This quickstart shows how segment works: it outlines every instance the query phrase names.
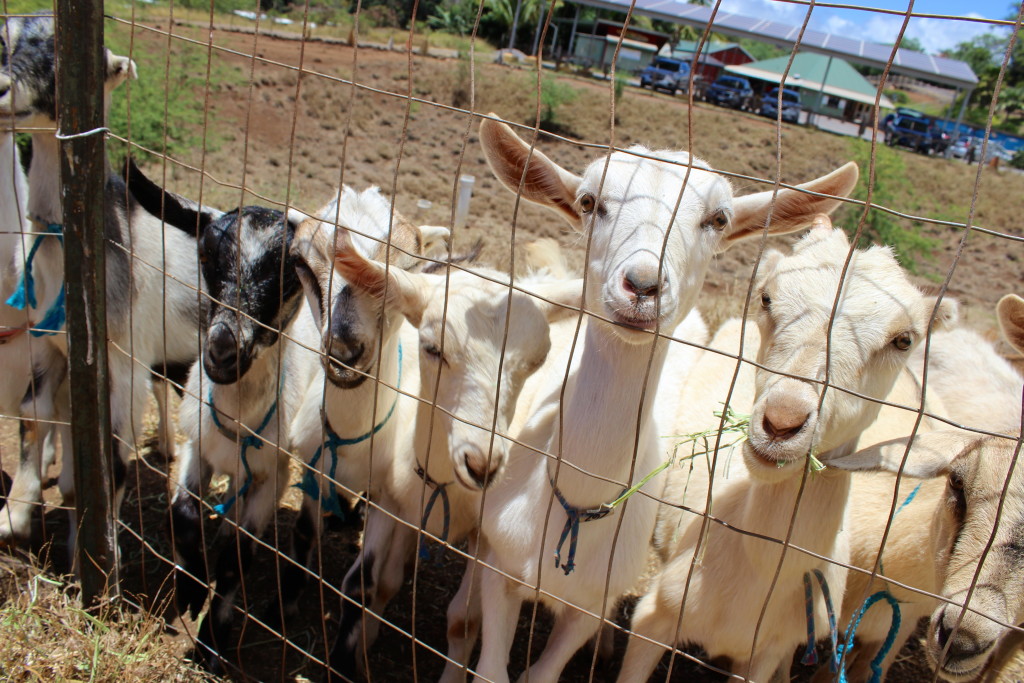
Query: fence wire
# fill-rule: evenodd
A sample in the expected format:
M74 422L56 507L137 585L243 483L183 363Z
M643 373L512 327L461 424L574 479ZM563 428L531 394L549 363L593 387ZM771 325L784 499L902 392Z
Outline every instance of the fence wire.
M797 0L776 3L798 19L783 48L765 49L778 75L729 101L707 71L714 54L749 53L750 42L723 45L721 3L705 3L711 19L698 28L652 23L646 3L568 9L557 3L326 4L108 2L107 309L113 465L118 600L167 621L169 647L218 676L247 680L508 680L757 680L1016 680L1024 672L1020 551L1024 486L1016 470L1022 442L1024 310L1021 294L1021 172L1002 144L1020 98L1020 17L990 19ZM49 5L5 0L0 81L3 298L0 314L2 493L0 540L58 573L71 573L76 527L69 450L75 415L62 314L65 283L55 100L51 24ZM801 66L812 18L831 8L895 20L891 46L905 41L913 21L984 24L992 31L987 111L960 125L971 96L903 75L896 46L883 69L866 69L871 94L828 95ZM652 40L684 43L692 46L650 84L638 67ZM532 55L494 47L500 21ZM943 115L895 109L906 93ZM803 87L802 106L787 106L788 88Z

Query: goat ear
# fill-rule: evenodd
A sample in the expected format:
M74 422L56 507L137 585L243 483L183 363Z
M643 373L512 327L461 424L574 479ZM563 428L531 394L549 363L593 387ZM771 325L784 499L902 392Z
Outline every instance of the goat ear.
M286 215L287 220L293 229L297 229L304 221L312 219L312 217L294 208L288 208Z
M116 55L109 50L106 50L107 63L106 76L106 85L108 89L112 89L129 79L137 79L137 68L135 62L127 57Z
M429 299L431 284L429 276L421 274L411 274L394 265L387 267L383 264L366 258L353 245L347 230L339 228L337 232L335 255L335 267L338 273L354 287L380 298L387 296L386 305L394 305L413 325L418 327Z
M540 283L529 286L529 291L537 296L533 300L541 309L549 323L577 314L582 306L583 279L573 279Z
M133 158L127 157L123 173L126 184L132 196L145 211L161 220L168 225L182 231L194 239L198 239L209 225L222 216L223 212L210 207L200 206L192 201L165 189L149 178L135 163Z
M997 313L1002 332L1007 341L1017 350L1024 353L1024 299L1014 294L1008 294L997 303Z
M723 250L740 240L761 234L764 229L771 208L771 219L767 226L768 234L782 234L796 231L813 224L818 225L820 219L817 214L828 214L835 210L841 202L836 198L848 196L856 184L859 174L857 165L851 161L828 175L798 186L799 189L780 189L772 206L772 190L739 197L734 200L734 217L719 249ZM806 190L823 196L808 194L798 190Z
M581 178L563 169L538 150L530 151L530 147L506 124L495 120L500 117L492 113L480 123L480 139L488 164L500 182L513 193L520 193L524 199L547 207L557 212L577 230L581 230L583 225L580 213L576 209L576 192L581 182Z
M927 306L926 310L929 316L932 310L938 305L933 331L946 330L950 329L957 324L959 317L959 305L956 299L945 297L938 303L936 297L926 297L925 300Z
M903 471L904 475L917 478L931 478L943 473L958 456L978 442L978 437L961 431L937 431L915 435ZM852 471L886 471L894 474L898 472L907 450L908 437L877 444L850 455L827 462L827 466Z
M418 227L421 235L422 251L422 255L429 255L433 252L445 249L450 235L450 231L447 227L432 225L423 225Z

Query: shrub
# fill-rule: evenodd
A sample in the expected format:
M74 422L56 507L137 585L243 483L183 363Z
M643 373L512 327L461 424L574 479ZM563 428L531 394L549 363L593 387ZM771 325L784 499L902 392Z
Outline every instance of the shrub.
M578 93L575 89L552 76L548 75L541 80L541 127L547 130L560 129L562 125L559 120L558 113L559 108L576 100Z
M871 196L872 207L864 217L863 207L848 205L841 210L839 221L852 237L863 215L863 227L857 246L864 247L873 244L883 244L892 247L899 263L911 273L918 273L920 260L931 260L933 251L938 244L937 240L922 234L920 222L911 222L907 226L904 220L876 207L894 208L897 197L909 195L905 165L899 153L879 145L876 149L874 189ZM862 170L862 178L851 195L854 199L866 201L868 197L868 172L870 161L870 145L860 140L851 140L851 154Z

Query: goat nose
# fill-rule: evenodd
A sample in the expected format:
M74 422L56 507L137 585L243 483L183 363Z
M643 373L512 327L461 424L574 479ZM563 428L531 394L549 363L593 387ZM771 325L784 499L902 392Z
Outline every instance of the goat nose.
M660 288L660 279L657 267L646 265L632 267L626 270L623 277L623 288L637 298L658 296Z
M779 405L769 405L765 410L762 422L762 427L764 431L772 440L781 441L787 440L799 433L810 417L810 413L804 409L784 402Z
M475 483L481 490L485 489L492 483L500 465L500 461L496 464L492 466L491 459L482 451L472 446L467 446L463 448L462 457L468 473Z
M238 358L238 342L232 330L226 324L218 323L211 328L207 341L207 353L213 364L221 368L230 367L236 363Z
M365 348L363 344L353 345L340 344L332 342L328 352L331 359L337 363L353 368L363 354Z
M936 629L936 640L940 651L952 640L949 646L948 655L949 659L965 659L983 654L992 646L991 642L980 642L967 623L962 622L953 637L953 631L956 626L959 610L945 609Z

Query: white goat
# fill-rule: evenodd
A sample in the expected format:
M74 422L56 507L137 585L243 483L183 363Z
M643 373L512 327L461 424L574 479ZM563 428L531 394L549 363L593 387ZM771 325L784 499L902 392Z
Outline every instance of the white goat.
M19 416L20 446L19 465L10 490L2 492L7 496L6 506L0 513L0 540L23 542L29 537L32 512L41 501L41 475L55 459L55 446L53 422L58 416L59 387L64 379L66 368L64 356L38 326L60 291L62 282L58 273L40 273L34 278L32 299L24 301L22 308L14 308L8 302L16 302L25 283L26 265L31 265L33 227L27 212L28 183L21 166L13 132L0 132L0 276L0 377L0 412L7 416Z
M343 602L340 632L331 656L331 671L348 680L357 676L357 655L374 639L379 623L370 614L361 625L362 604L378 616L400 586L420 528L447 543L457 543L477 527L483 485L501 469L508 455L507 433L524 381L542 365L549 348L548 322L578 309L582 287L581 280L552 280L546 272L538 272L515 283L543 299L510 289L507 274L484 268L468 272L453 269L449 275L408 273L364 258L357 250L343 244L340 234L336 259L339 274L365 295L387 296L386 305L396 307L419 332L418 368L422 399L416 408L414 450L397 451L384 488L369 509L362 550L346 577L341 590L354 601ZM479 620L479 603L473 604L474 623L457 621L449 625L450 658L462 663L468 656ZM460 670L451 663L444 677L456 677ZM471 597L462 592L452 602ZM477 547L470 538L470 555Z
M289 565L284 568L283 601L286 611L292 612L307 577L314 544L320 538L321 511L344 517L350 501L362 490L375 500L383 489L394 453L410 450L419 384L415 352L415 330L400 336L404 315L396 307L386 307L381 297L358 296L355 289L335 270L335 240L342 233L364 257L407 268L449 236L446 228L413 225L392 209L391 203L376 187L358 193L345 186L342 193L319 212L318 217L301 223L291 249L304 291L317 322L321 367L309 386L289 429L288 441L306 465L301 486L306 495L292 538L292 555L302 566Z
M605 506L656 466L661 454L652 411L668 346L652 332L674 330L692 309L713 256L742 237L762 234L772 203L772 191L733 199L731 186L704 163L683 152L654 152L638 146L593 162L581 178L561 168L517 137L508 126L485 118L479 135L491 168L506 187L528 200L554 209L578 231L589 230L591 242L583 304L589 314L582 342L571 358L561 357L561 371L547 374L548 382L518 439L531 447L513 446L505 477L487 493L481 526L488 544L479 573L488 608L483 615L483 640L477 675L493 681L507 680L508 656L522 600L539 599L555 612L556 622L543 655L527 674L532 681L556 681L567 661L593 634L645 568L647 544L655 523L656 502L643 494L614 511ZM787 190L778 193L767 229L774 234L807 226L814 214L836 207L838 200ZM857 168L852 163L803 187L817 193L845 196L856 182ZM570 372L561 401L566 366ZM603 516L602 523L578 524Z
M857 468L845 462L862 430L875 418L880 407L869 398L884 399L914 347L923 340L935 300L924 297L909 281L887 247L854 252L844 279L839 280L851 248L843 231L819 227L800 240L788 257L772 250L763 257L754 290L760 303L757 323L760 334L748 334L744 354L756 356L762 368L752 373L747 364L729 405L735 412L750 413L748 439L743 446L743 466L736 462L723 480L721 467L713 474L702 458L671 472L663 494L666 501L705 510L709 486L715 484L711 513L729 527L703 521L702 516L672 511L657 536L667 561L634 611L631 637L619 681L646 681L667 647L680 643L700 644L719 668L765 683L777 672L787 673L794 649L807 637L804 580L819 571L834 595L842 595L846 573L832 563L790 548L776 580L782 547L763 538L785 539L795 516L789 543L842 563L848 555L847 539L841 532L851 474L842 468ZM725 402L737 360L707 351L690 379L710 380L710 385L687 384L680 417L670 433L685 434L705 428L717 403ZM807 454L814 453L827 469L803 475ZM827 625L823 600L814 600L817 626ZM726 343L718 335L713 343L738 352L738 334ZM951 316L955 305L943 301L939 322ZM822 400L822 379L832 384ZM839 300L830 330L830 318L835 300ZM739 324L724 326L737 334ZM696 405L704 415L692 415Z
M881 574L892 580L960 603L974 581L978 587L971 600L972 608L1009 624L1024 622L1024 591L1014 578L1022 571L1018 545L1024 523L1024 483L1017 472L1009 469L1015 445L1011 439L983 438L968 434L961 436L976 441L955 459L936 460L932 479L902 481L897 489L895 478L882 474L854 479L848 518L851 541L851 563L870 572L878 557L881 540L894 498L899 504L882 555ZM952 640L947 658L939 668L939 675L951 681L970 680L978 674L1007 630L976 612L967 612L953 636L961 611L952 605L859 572L850 575L843 607L843 624L849 624L867 596L883 590L900 602L901 626L887 654L876 662L892 622L888 607L876 607L864 614L856 630L857 644L848 660L850 681L868 681L876 671L881 681L921 617L932 615L926 649L930 661L937 666L946 643ZM1024 382L980 335L964 330L934 334L929 355L928 388L940 396L947 415L963 426L1016 435L1020 432ZM997 306L1001 326L1010 344L1024 350L1024 300L1009 294ZM996 538L979 574L978 559L993 532ZM1005 485L1008 492L999 525L995 530L996 510Z

